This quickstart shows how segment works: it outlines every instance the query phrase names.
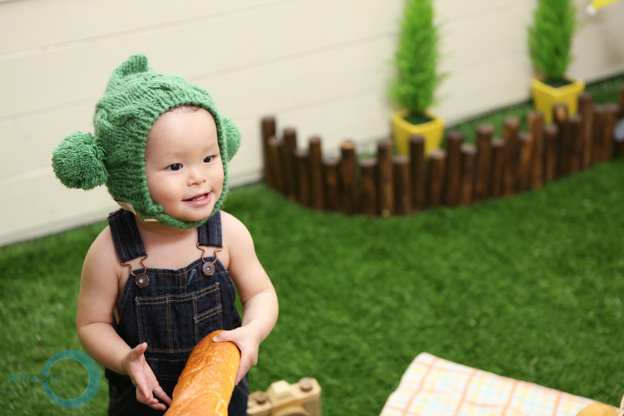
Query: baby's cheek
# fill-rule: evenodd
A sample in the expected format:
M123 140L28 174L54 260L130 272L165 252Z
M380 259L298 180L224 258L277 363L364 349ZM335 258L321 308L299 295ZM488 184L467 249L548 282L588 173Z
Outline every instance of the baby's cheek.
M221 172L215 175L214 180L219 189L221 189L223 188L224 180L224 174L222 166L221 167Z

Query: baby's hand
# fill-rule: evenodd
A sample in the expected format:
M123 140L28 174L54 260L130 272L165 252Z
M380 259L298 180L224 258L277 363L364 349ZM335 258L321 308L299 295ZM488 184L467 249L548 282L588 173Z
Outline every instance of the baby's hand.
M238 347L241 352L241 359L235 382L236 386L249 370L249 369L257 364L259 344L260 344L259 337L254 330L249 327L242 327L229 331L225 331L220 333L212 339L216 342L223 342L228 341L232 342Z
M122 365L124 370L131 378L133 383L136 387L136 396L138 401L151 407L158 410L167 410L165 404L159 402L155 396L159 397L169 405L171 404L171 400L160 386L151 368L145 359L144 353L147 348L147 343L142 343L133 349L124 357Z

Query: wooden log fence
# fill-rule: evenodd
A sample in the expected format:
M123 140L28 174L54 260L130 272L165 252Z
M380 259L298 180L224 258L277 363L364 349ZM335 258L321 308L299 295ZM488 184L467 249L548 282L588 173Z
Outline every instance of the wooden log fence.
M410 156L410 184L411 206L412 211L418 212L423 210L425 206L426 171L425 154L425 141L423 136L418 135L411 137L409 142Z
M456 130L446 131L446 148L433 151L425 158L423 136L412 136L409 141L409 155L393 155L393 142L387 138L376 143L377 155L358 158L355 142L348 140L342 141L339 156L323 156L322 139L318 136L310 137L307 148L298 148L296 128L286 127L279 138L274 117L266 117L261 120L263 174L266 184L290 200L318 210L342 211L349 215L360 213L366 215L387 217L408 214L442 206L465 206L540 188L546 183L587 169L596 163L607 162L617 155L624 156L624 144L615 140L614 129L619 119L624 117L624 86L619 104L595 105L590 94L582 94L578 100L578 115L569 116L567 107L563 104L554 105L553 124L545 125L543 114L531 110L527 116L527 131L521 131L518 118L510 117L503 121L502 138L496 138L494 126L485 123L477 127L475 145L465 143L462 133Z
M488 184L488 179L490 175L492 160L492 143L494 132L493 125L484 125L477 127L477 140L476 138L477 154L475 176L472 201L476 203L485 201L489 197L490 191Z
M530 170L530 187L536 189L543 187L544 165L544 122L543 113L536 111L530 111L527 118L528 129L532 139L532 154Z
M444 204L450 206L456 206L459 202L461 179L461 147L463 139L463 136L461 132L454 130L450 130L447 134L447 158L444 191Z
M500 198L503 194L505 170L507 157L506 146L504 141L500 139L494 139L491 141L492 153L492 167L489 179L490 194L491 198Z
M339 167L340 159L336 157L325 157L322 159L323 171L323 181L325 200L325 209L332 211L338 211L340 210L339 173Z
M429 156L430 160L429 167L430 167L429 174L428 188L429 200L429 208L438 208L442 203L442 199L444 186L444 182L446 174L446 151L441 149L432 151Z
M361 213L366 215L373 216L378 214L377 170L377 159L368 157L360 159L361 179L361 202L360 200Z
M377 150L378 170L379 192L379 198L380 212L383 217L389 217L393 215L395 210L394 208L395 204L394 197L393 163L392 159L393 145L392 140L386 139L378 142Z

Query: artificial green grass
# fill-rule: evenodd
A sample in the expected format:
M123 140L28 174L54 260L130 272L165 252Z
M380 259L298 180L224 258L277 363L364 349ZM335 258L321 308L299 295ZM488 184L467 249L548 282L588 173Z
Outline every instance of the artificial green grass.
M544 189L467 208L444 208L410 216L386 219L319 212L290 203L260 183L232 190L225 208L246 223L255 240L258 255L273 281L280 299L280 318L271 336L261 345L259 365L251 370L252 390L265 390L272 381L284 379L292 383L305 376L318 378L323 390L324 415L377 415L412 359L424 351L455 362L617 405L624 389L622 294L624 290L624 244L622 238L624 197L620 186L624 171L624 162L620 159L547 185ZM4 379L0 406L2 414L35 415L104 414L107 402L107 385L102 373L102 385L96 398L84 407L70 410L51 404L39 384L7 382L10 372L40 373L46 361L55 353L68 348L81 349L74 327L80 268L86 249L105 223L99 224L0 249L0 317L3 323L0 358ZM64 380L54 391L63 398L77 397L86 386L86 371L81 366L58 363L52 370Z
M253 374L262 386L279 377L293 381L304 375L317 377L325 390L325 412L331 415L378 415L389 394L393 391L410 361L422 351L470 366L616 404L624 391L621 377L624 359L618 347L624 338L620 333L624 263L622 237L624 197L619 188L624 167L621 160L552 184L542 190L465 209L443 209L403 218L379 219L312 212L295 205L277 207L264 198L282 198L265 192L264 187L250 188L250 195L234 194L229 202L256 237L260 258L274 280L282 306L280 323L263 347L260 365Z

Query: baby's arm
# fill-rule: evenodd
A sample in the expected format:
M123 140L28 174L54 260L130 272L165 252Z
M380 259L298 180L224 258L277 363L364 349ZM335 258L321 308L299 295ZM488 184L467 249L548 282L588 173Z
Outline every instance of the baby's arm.
M105 367L120 374L129 375L137 388L137 400L158 410L165 410L166 406L158 401L155 394L169 404L171 400L159 385L151 369L145 360L143 355L148 345L144 343L132 348L119 336L113 327L113 312L119 293L119 278L122 273L128 273L128 269L120 265L115 251L110 231L107 227L93 243L85 259L82 272L76 325L79 339L88 354Z
M257 363L259 345L270 333L276 322L278 314L278 302L274 288L268 276L257 258L252 238L246 227L233 216L222 211L222 216L224 243L228 249L230 258L228 271L237 289L243 308L243 316L241 328L220 333L214 341L233 341L241 351L241 362L236 379L237 384L242 379L249 369Z

